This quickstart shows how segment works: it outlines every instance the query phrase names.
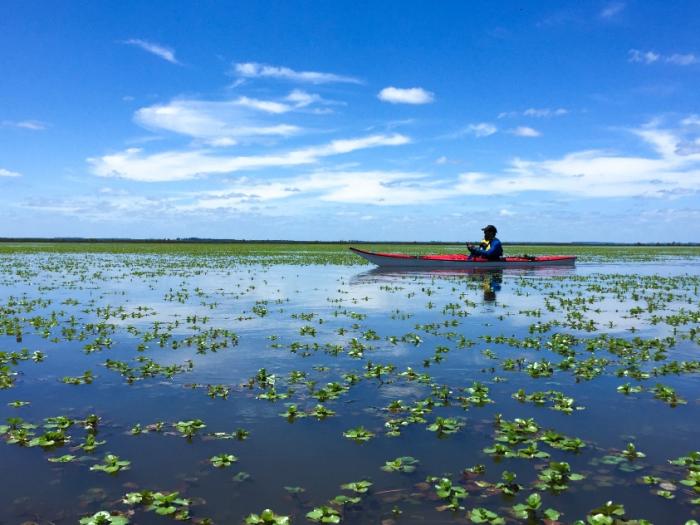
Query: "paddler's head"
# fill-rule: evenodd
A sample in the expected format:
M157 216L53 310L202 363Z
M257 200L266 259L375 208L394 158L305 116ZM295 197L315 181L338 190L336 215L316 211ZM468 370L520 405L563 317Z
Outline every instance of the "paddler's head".
M492 225L487 225L486 227L482 228L483 233L484 231L484 236L486 240L490 240L495 238L497 231L496 227Z

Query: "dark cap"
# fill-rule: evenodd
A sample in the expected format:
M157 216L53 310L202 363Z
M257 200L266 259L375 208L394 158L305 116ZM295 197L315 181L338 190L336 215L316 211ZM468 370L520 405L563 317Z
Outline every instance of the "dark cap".
M495 226L491 225L488 225L481 229L485 232L488 231L492 231L497 234L497 230Z

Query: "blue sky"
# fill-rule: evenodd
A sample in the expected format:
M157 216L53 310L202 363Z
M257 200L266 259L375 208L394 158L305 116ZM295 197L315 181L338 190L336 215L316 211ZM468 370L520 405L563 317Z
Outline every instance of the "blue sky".
M271 2L43 2L7 0L0 5L0 236L195 237L314 240L474 240L485 223L497 224L502 241L700 241L700 34L697 30L700 6L694 1L490 2L275 1Z

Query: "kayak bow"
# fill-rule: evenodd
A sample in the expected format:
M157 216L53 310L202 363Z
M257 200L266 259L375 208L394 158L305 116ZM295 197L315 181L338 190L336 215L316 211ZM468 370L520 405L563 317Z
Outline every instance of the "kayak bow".
M379 267L432 268L525 268L545 266L574 266L576 260L576 256L550 256L528 257L505 257L497 261L490 261L484 258L471 258L465 254L441 254L417 256L398 253L377 253L350 247L351 251Z

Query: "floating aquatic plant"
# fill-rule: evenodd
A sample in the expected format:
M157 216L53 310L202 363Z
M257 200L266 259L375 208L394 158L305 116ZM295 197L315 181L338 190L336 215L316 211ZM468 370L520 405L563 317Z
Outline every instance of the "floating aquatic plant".
M323 505L325 506L316 507L311 511L306 514L307 519L314 522L321 523L327 523L336 524L341 522L341 517L339 512L335 509L331 507Z
M126 525L130 523L128 517L120 514L113 514L107 511L100 511L90 516L84 517L79 520L80 525Z
M183 437L187 438L188 440L195 436L200 430L206 427L203 421L199 419L195 419L197 420L179 421L173 426L181 433Z
M567 462L550 462L548 467L539 472L538 478L538 482L534 485L541 490L550 490L554 492L560 492L568 489L568 482L582 480L586 476L572 472L570 466Z
M343 434L345 437L359 443L368 441L376 435L362 426L356 428L347 430Z
M127 460L122 460L116 455L111 454L107 454L104 459L103 463L94 465L90 467L90 470L95 471L100 471L105 472L109 474L115 474L123 470L129 470L131 462Z
M428 425L427 430L434 432L436 432L439 436L453 434L459 431L461 427L460 423L457 419L449 418L437 417L432 424Z
M386 461L384 465L380 468L387 472L395 472L410 473L416 471L416 466L419 462L418 460L412 457L408 456L402 456L404 457L399 457L393 460Z
M464 487L455 484L448 478L429 478L430 482L434 483L434 487L436 491L437 496L447 502L446 504L438 508L438 510L450 510L454 511L463 510L464 508L461 504L461 500L467 497L468 493Z
M238 461L238 459L235 455L222 453L222 454L217 455L210 458L211 465L217 468L223 468L231 466L233 463Z
M255 514L253 513L248 516L245 521L246 525L288 525L290 521L289 517L275 514L271 509L265 509L259 514Z
M534 522L536 521L542 504L541 496L537 493L534 493L527 497L524 503L520 503L513 506L512 509L514 514L517 518ZM548 520L557 521L561 513L552 508L548 508L542 512L543 514Z
M476 507L469 512L469 518L473 523L480 524L485 523L491 525L505 525L506 522L505 519L499 516L494 512L482 507Z
M361 480L363 481L352 482L341 485L341 489L348 490L361 494L365 494L368 490L373 484L372 482L365 480Z
M177 520L185 520L189 518L189 510L190 500L179 497L179 492L166 493L143 490L145 491L127 493L123 499L124 503L130 505L139 505L144 506L147 511L152 511L160 515L169 516Z

